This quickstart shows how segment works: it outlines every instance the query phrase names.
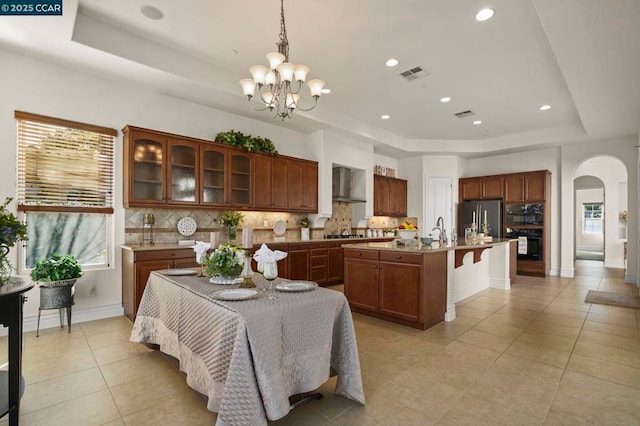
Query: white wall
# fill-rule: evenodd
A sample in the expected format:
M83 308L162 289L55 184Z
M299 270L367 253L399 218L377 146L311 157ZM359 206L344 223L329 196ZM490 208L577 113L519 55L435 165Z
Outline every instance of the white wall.
M605 266L620 268L624 267L624 249L623 245L625 236L621 236L619 214L622 210L618 209L626 204L628 193L619 193L620 188L626 189L627 175L626 165L618 159L610 156L598 156L590 158L579 164L574 173L574 178L579 178L583 176L593 176L601 180L604 186L604 205L605 209L604 226L604 238ZM581 206L576 200L575 210L579 210ZM577 245L579 234L575 233ZM620 201L621 197L626 201Z
M16 196L16 125L13 110L18 110L120 129L127 124L212 140L219 131L233 129L272 139L280 153L319 161L322 154L315 137L269 124L173 98L97 77L74 69L66 68L28 57L0 50L0 92L2 96L0 103L0 138L3 154L0 159L0 197ZM105 317L121 311L121 263L119 246L124 243L124 210L122 202L122 140L121 135L116 139L114 241L116 249L114 266L110 269L97 271L88 271L76 286L74 318L83 320L83 314L92 310ZM25 306L25 329L37 312L39 297L37 290L33 289ZM92 283L96 283L96 295L90 295L89 291ZM11 254L14 264L18 263L15 249Z
M611 179L612 183L608 185L602 177L593 173L599 172L593 168L597 163L587 162L585 166L580 167L585 161L598 157L604 156L619 160L624 165L626 176L626 181L635 183L627 186L626 200L629 207L629 218L627 222L627 232L629 241L628 250L628 260L625 281L637 284L637 217L638 195L637 191L638 173L638 152L635 146L638 142L638 136L624 137L562 145L561 152L561 188L562 194L574 194L574 181L577 172L598 177L605 182L605 203L608 203L609 192L617 193L619 186L620 176ZM573 261L574 249L573 226L574 214L573 197L563 196L561 202L561 253L562 275L570 277L574 275L574 265ZM604 225L613 229L614 236L619 228L617 215L607 215L616 223ZM604 251L613 253L622 251L615 244L620 244L619 240L610 247L608 242ZM613 169L604 173L616 173L623 170L618 163L610 163L619 165ZM617 206L617 200L611 204Z

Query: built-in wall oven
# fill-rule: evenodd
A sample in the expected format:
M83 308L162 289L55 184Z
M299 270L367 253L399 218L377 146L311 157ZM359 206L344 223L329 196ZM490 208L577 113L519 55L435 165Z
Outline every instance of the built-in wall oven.
M527 229L507 228L507 232L506 234L507 238L514 238L518 239L517 258L520 260L543 260L543 229Z
M544 223L544 204L507 204L505 209L506 213L506 227L514 227L528 225L533 225L542 226Z

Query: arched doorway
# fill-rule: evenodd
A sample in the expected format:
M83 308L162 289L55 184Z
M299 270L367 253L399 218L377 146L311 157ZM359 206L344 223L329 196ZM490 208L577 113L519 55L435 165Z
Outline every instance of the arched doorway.
M574 184L574 224L573 222L575 248L574 259L585 257L596 258L599 252L606 268L625 268L625 246L627 235L627 224L624 214L627 210L627 186L628 176L625 164L618 159L610 156L596 156L584 161L576 168L573 176ZM597 248L600 243L601 249Z

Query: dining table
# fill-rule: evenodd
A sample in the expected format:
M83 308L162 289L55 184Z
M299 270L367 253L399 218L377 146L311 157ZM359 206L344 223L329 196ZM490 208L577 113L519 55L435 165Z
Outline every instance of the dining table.
M218 414L216 425L263 425L286 416L292 408L289 397L316 390L332 376L337 375L335 393L364 405L365 400L355 332L348 302L342 292L307 284L304 291L273 291L278 298L270 299L263 289L266 280L257 273L253 280L259 284L251 298L243 300L221 300L219 291L239 287L213 284L208 278L191 275L173 275L167 271L152 271L145 288L135 320L130 341L158 345L161 351L177 359L190 387L208 397L207 408ZM279 278L274 281L274 287L289 281Z

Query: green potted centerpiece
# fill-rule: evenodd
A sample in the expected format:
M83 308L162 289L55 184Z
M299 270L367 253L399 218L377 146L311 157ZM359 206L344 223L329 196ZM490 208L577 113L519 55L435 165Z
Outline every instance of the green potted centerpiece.
M212 283L219 284L232 284L237 280L243 270L245 258L244 250L232 244L222 244L206 257L203 264L207 275Z
M32 280L39 283L40 293L40 305L38 313L37 334L38 337L41 310L45 309L58 309L67 308L67 315L69 330L71 333L71 308L74 303L74 285L78 278L82 277L82 267L73 255L61 255L55 254L48 258L38 261L32 270L31 275ZM63 326L61 312L61 327Z
M220 219L222 226L226 228L227 232L228 240L231 241L235 240L237 236L237 228L239 224L244 220L244 216L241 212L236 212L226 211L221 214Z
M307 217L302 217L298 222L298 223L301 228L301 240L305 240L305 241L310 239L310 231L309 227L310 223L310 219Z

